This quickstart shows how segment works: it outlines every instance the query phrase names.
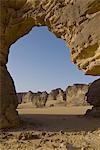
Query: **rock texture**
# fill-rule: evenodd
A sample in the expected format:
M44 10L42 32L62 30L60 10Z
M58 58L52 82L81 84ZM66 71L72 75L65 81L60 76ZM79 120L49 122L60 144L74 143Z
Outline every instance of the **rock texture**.
M86 94L87 98L87 102L91 104L92 106L93 104L93 108L92 109L87 111L86 114L87 115L93 116L96 117L100 117L100 77L99 79L94 81L89 87L88 92Z
M21 93L17 93L18 104L21 104L23 99L23 98L27 92L19 92Z
M34 107L39 107L37 108L41 107L44 107L46 104L48 96L48 94L45 90L44 92L38 92L33 95L32 100L31 100Z
M18 39L23 36L27 33L35 26L48 26L48 29L56 35L57 37L62 38L66 41L68 45L71 50L71 58L74 63L87 74L96 75L100 75L100 46L99 48L100 40L100 1L94 0L84 0L84 3L81 2L81 0L27 0L0 0L1 13L0 20L1 24L0 27L0 38L2 39L0 48L2 52L0 54L0 59L1 57L4 64L8 61L7 60L8 50L11 44L12 44Z
M22 102L24 103L31 102L33 97L33 93L30 91L28 92L24 95L22 97Z
M64 103L66 100L65 92L60 88L56 89L55 89L50 92L47 100L46 106L52 106L64 104Z
M46 91L42 92L40 92L34 93L30 91L26 93L19 93L17 94L19 103L25 103L32 102L34 108L35 107L41 107L48 106L48 107L60 105L59 106L65 105L70 106L68 105L73 106L82 106L89 105L89 103L87 103L85 94L87 93L89 86L90 85L82 84L75 84L71 86L68 86L66 90L67 91L64 91L60 88L54 89L48 94Z
M27 103L32 102L33 107L44 107L46 104L48 96L48 93L46 91L34 93L30 91L29 92L23 93L17 93L18 100L19 104L22 103Z
M100 75L100 0L84 0L84 3L82 3L82 0L0 0L0 71L0 88L0 92L1 114L6 115L6 121L9 120L9 125L10 123L12 127L12 120L6 112L7 108L6 102L7 103L11 104L12 109L9 109L10 113L12 114L12 118L16 118L16 110L14 110L16 108L17 102L15 94L14 85L12 79L7 71L6 66L8 59L9 50L10 46L20 38L26 34L35 26L48 26L48 29L52 32L58 37L66 40L71 52L71 58L73 62L77 64L77 66L87 74L96 75ZM5 77L4 81L3 72L4 70ZM10 112L13 108L14 113ZM11 82L10 86L9 86L8 82Z
M90 85L82 84L75 84L71 86L68 86L67 90L66 88L66 105L69 106L69 105L72 106L82 106L89 105L89 103L87 103L85 94L87 93L89 86Z
M66 100L65 92L61 89L59 88L57 89L52 90L49 94L45 91L41 92L34 93L30 91L25 93L26 92L22 93L17 93L18 100L19 104L21 103L25 103L32 102L34 108L35 107L41 107L53 105L58 104L64 103Z
M7 70L7 68L3 66L2 68L0 65L0 128L4 128L8 127L8 128L10 127L17 126L19 123L20 122L19 119L16 109L18 104L17 97L15 94L15 89L13 81L10 75Z

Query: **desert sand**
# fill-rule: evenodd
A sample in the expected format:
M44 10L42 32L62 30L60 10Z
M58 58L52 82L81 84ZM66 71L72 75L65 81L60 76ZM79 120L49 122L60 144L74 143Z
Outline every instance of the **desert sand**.
M23 104L20 104L17 109L20 115L22 125L19 127L13 129L9 129L3 130L0 133L0 150L100 150L100 118L96 118L88 117L84 116L85 113L87 109L91 108L91 106L83 106L71 107L59 106L40 108L33 108L32 103L27 103Z

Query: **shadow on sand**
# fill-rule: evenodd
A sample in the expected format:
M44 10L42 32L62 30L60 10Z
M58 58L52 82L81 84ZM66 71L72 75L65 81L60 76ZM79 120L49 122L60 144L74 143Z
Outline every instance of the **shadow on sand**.
M62 131L71 132L89 131L92 131L97 129L100 128L100 118L96 118L86 117L82 115L56 115L40 114L22 114L21 116L20 114L21 121L22 119L23 125L21 127L13 129L10 129L10 131L15 131L13 132L22 131L41 131L54 132L58 132L62 130Z

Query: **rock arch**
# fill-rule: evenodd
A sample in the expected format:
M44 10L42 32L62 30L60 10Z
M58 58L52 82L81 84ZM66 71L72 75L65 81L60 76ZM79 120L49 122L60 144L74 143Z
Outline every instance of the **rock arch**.
M11 45L15 42L21 37L28 33L34 26L48 26L48 29L52 32L58 37L66 40L71 52L71 58L72 62L76 63L79 69L84 70L85 74L96 75L100 75L100 2L95 0L84 0L84 3L82 3L82 0L0 0L0 57L0 128L14 126L19 123L19 119L16 110L17 105L17 101L15 89L13 81L9 73L8 73L6 65L8 60L9 49Z

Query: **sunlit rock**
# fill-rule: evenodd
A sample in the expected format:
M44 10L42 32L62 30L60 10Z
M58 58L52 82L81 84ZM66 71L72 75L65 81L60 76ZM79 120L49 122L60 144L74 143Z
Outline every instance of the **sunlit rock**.
M16 92L14 89L14 84L8 72L7 73L6 65L8 61L9 47L14 43L20 38L31 31L32 27L37 26L48 26L49 31L53 32L56 36L65 40L70 49L71 56L71 60L77 65L79 69L84 70L85 74L96 75L100 75L100 2L96 0L84 0L84 2L81 0L0 0L0 90L0 103L1 117L6 115L5 119L7 120L12 127L13 121L7 114L11 113L9 108L9 113L6 113L6 109L8 109L8 105L5 104L13 104L10 106L14 111L11 118L16 118L16 107L17 103ZM17 122L19 122L17 118Z
M71 86L68 86L67 90L66 88L66 105L69 106L85 106L90 104L88 103L87 103L85 94L87 93L89 86L85 84L75 84Z

